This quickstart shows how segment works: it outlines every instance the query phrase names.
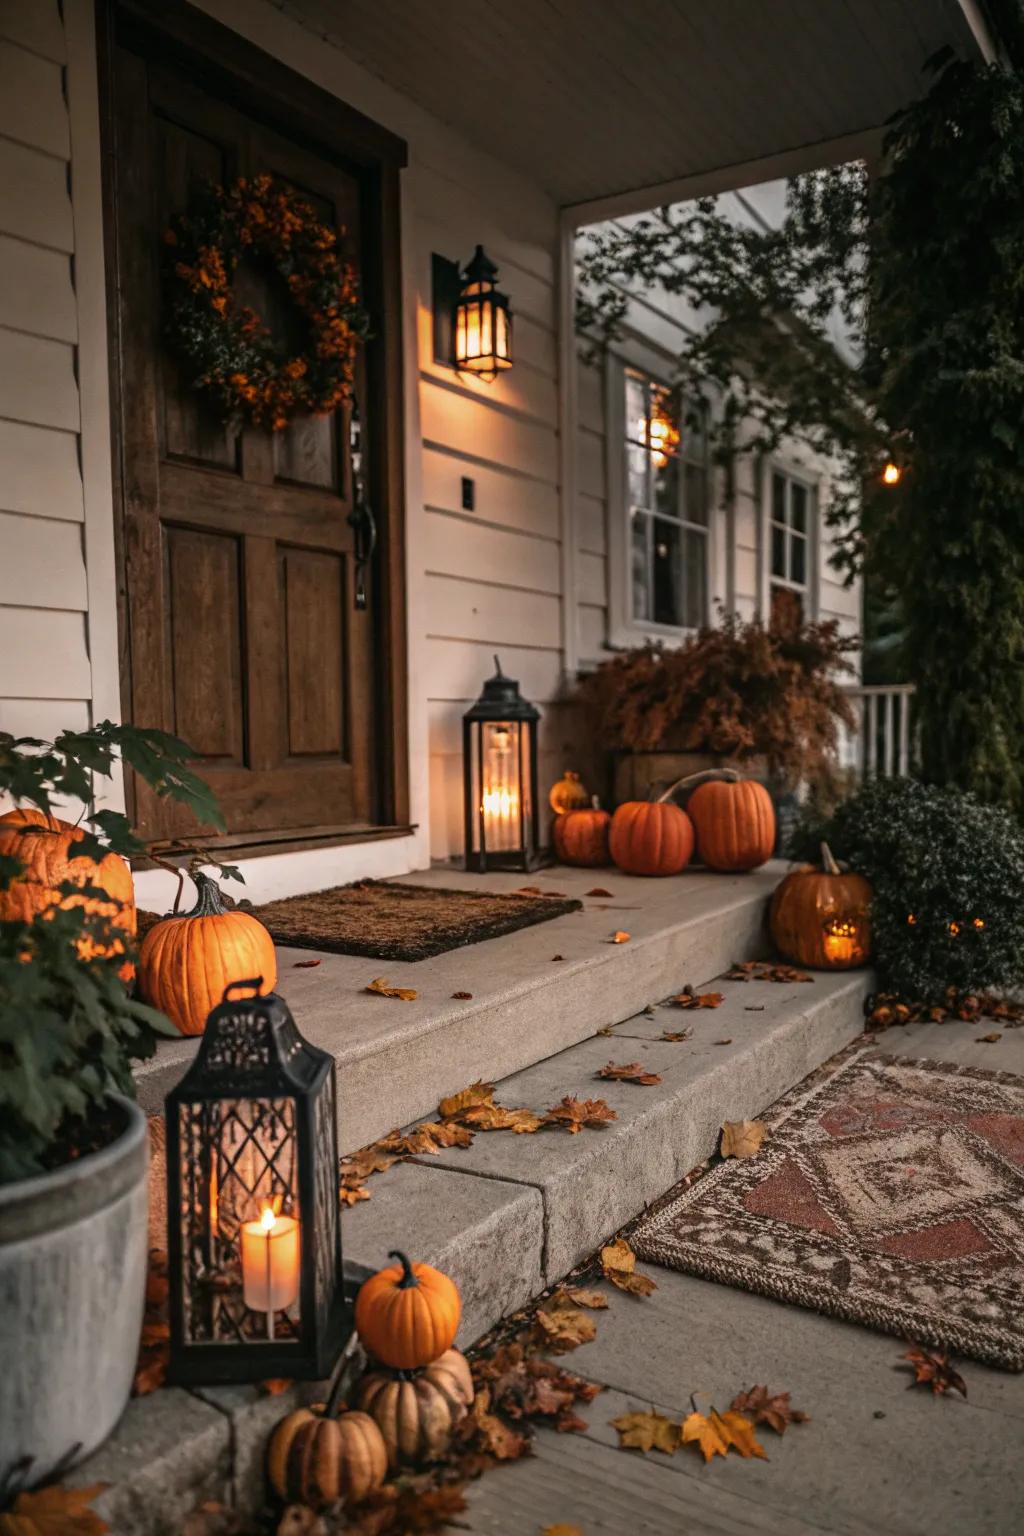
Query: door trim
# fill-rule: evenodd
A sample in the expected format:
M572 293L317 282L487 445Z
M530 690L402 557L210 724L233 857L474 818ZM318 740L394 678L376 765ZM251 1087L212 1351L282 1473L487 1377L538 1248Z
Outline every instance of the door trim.
M183 66L206 89L320 155L356 172L361 184L367 244L362 296L369 312L374 345L367 351L367 421L380 424L369 440L369 481L380 530L377 560L376 644L380 665L376 710L380 739L376 789L377 821L361 835L367 839L410 825L404 462L403 298L399 176L408 159L406 142L183 0L164 0L155 15L148 0L100 0L96 10L106 272L119 666L123 719L132 719L132 664L125 573L125 510L127 481L121 420L123 389L120 338L117 166L115 122L116 51L119 46ZM278 851L281 843L253 843L245 852ZM134 787L126 774L126 795L130 814L134 813ZM300 839L303 830L282 828Z

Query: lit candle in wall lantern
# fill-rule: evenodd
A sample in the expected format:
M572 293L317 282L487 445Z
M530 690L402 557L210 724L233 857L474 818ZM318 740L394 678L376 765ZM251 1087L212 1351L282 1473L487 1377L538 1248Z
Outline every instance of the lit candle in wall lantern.
M244 1302L247 1308L267 1313L268 1338L273 1338L273 1313L289 1308L297 1299L299 1288L300 1259L299 1224L295 1218L276 1214L271 1206L265 1206L259 1219L244 1223L241 1228L242 1240L241 1252Z

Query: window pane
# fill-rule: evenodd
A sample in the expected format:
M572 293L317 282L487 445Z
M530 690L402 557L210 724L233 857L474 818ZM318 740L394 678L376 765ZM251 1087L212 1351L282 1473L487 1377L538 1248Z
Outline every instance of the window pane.
M785 477L777 473L772 474L772 518L781 523L786 522L786 482Z
M683 625L682 552L682 528L678 523L660 519L653 519L653 556L654 622L671 626Z
M630 541L631 547L631 569L632 615L635 620L648 621L652 618L650 567L648 546L652 519L643 512L633 511L631 515Z
M705 468L692 464L686 464L684 468L684 482L683 515L689 521L706 524L708 520L708 477Z
M675 519L679 518L679 484L680 464L678 458L655 454L651 454L655 493L655 504L658 511Z
M646 443L647 404L647 390L644 381L635 374L626 374L626 439Z
M682 450L685 456L698 463L703 463L706 450L706 408L701 404L687 406L682 412Z
M806 558L807 540L794 532L791 536L790 551L790 578L794 582L802 585L806 583Z
M688 528L683 531L683 561L684 589L683 622L687 627L698 628L707 621L707 535Z
M807 524L807 511L808 493L806 487L796 482L792 482L790 495L791 515L791 521L794 528L801 532L806 532Z
M785 578L789 575L786 562L786 548L787 534L786 530L773 523L771 530L772 543L771 558L771 575Z
M648 441L655 459L656 466L660 466L668 457L677 453L680 445L680 431L677 402L673 392L662 387L652 384L650 388L650 398L648 428Z
M649 478L650 456L645 449L635 445L630 445L627 450L628 460L628 498L631 506L651 507L651 492Z

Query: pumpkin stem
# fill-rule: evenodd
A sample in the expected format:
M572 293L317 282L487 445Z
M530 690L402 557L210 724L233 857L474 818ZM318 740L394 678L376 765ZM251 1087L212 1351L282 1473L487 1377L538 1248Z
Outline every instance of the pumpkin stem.
M826 842L821 842L821 861L824 872L829 875L839 875L841 871L839 866Z
M397 1250L389 1251L388 1257L395 1259L401 1264L403 1272L398 1284L398 1289L414 1288L418 1286L419 1282L413 1271L412 1264L405 1254Z
M198 897L195 907L184 916L191 917L218 916L226 915L229 909L225 906L220 888L216 881L201 872L197 872L192 876L197 889Z
M682 777L669 786L657 799L657 804L672 801L677 791L685 789L692 789L705 782L739 782L741 776L736 770L724 767L704 770Z
M591 796L591 806L594 811L600 810L600 797L595 794Z

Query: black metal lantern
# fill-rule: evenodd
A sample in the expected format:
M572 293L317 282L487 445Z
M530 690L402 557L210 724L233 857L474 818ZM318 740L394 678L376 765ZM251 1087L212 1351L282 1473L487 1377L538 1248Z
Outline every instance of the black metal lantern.
M537 729L541 713L520 695L518 683L504 675L495 656L496 674L486 682L480 697L463 717L465 856L467 870L531 870L538 860L537 789Z
M210 1014L197 1057L165 1104L172 1381L195 1384L257 1381L275 1377L321 1379L329 1375L351 1328L343 1294L334 1060L301 1036L283 999L278 995L231 997L238 990L256 991L259 979L232 984Z
M455 317L455 365L457 369L470 372L487 381L493 380L498 372L512 367L512 317L507 296L496 288L497 268L486 255L481 245L477 245L474 255L462 275Z

